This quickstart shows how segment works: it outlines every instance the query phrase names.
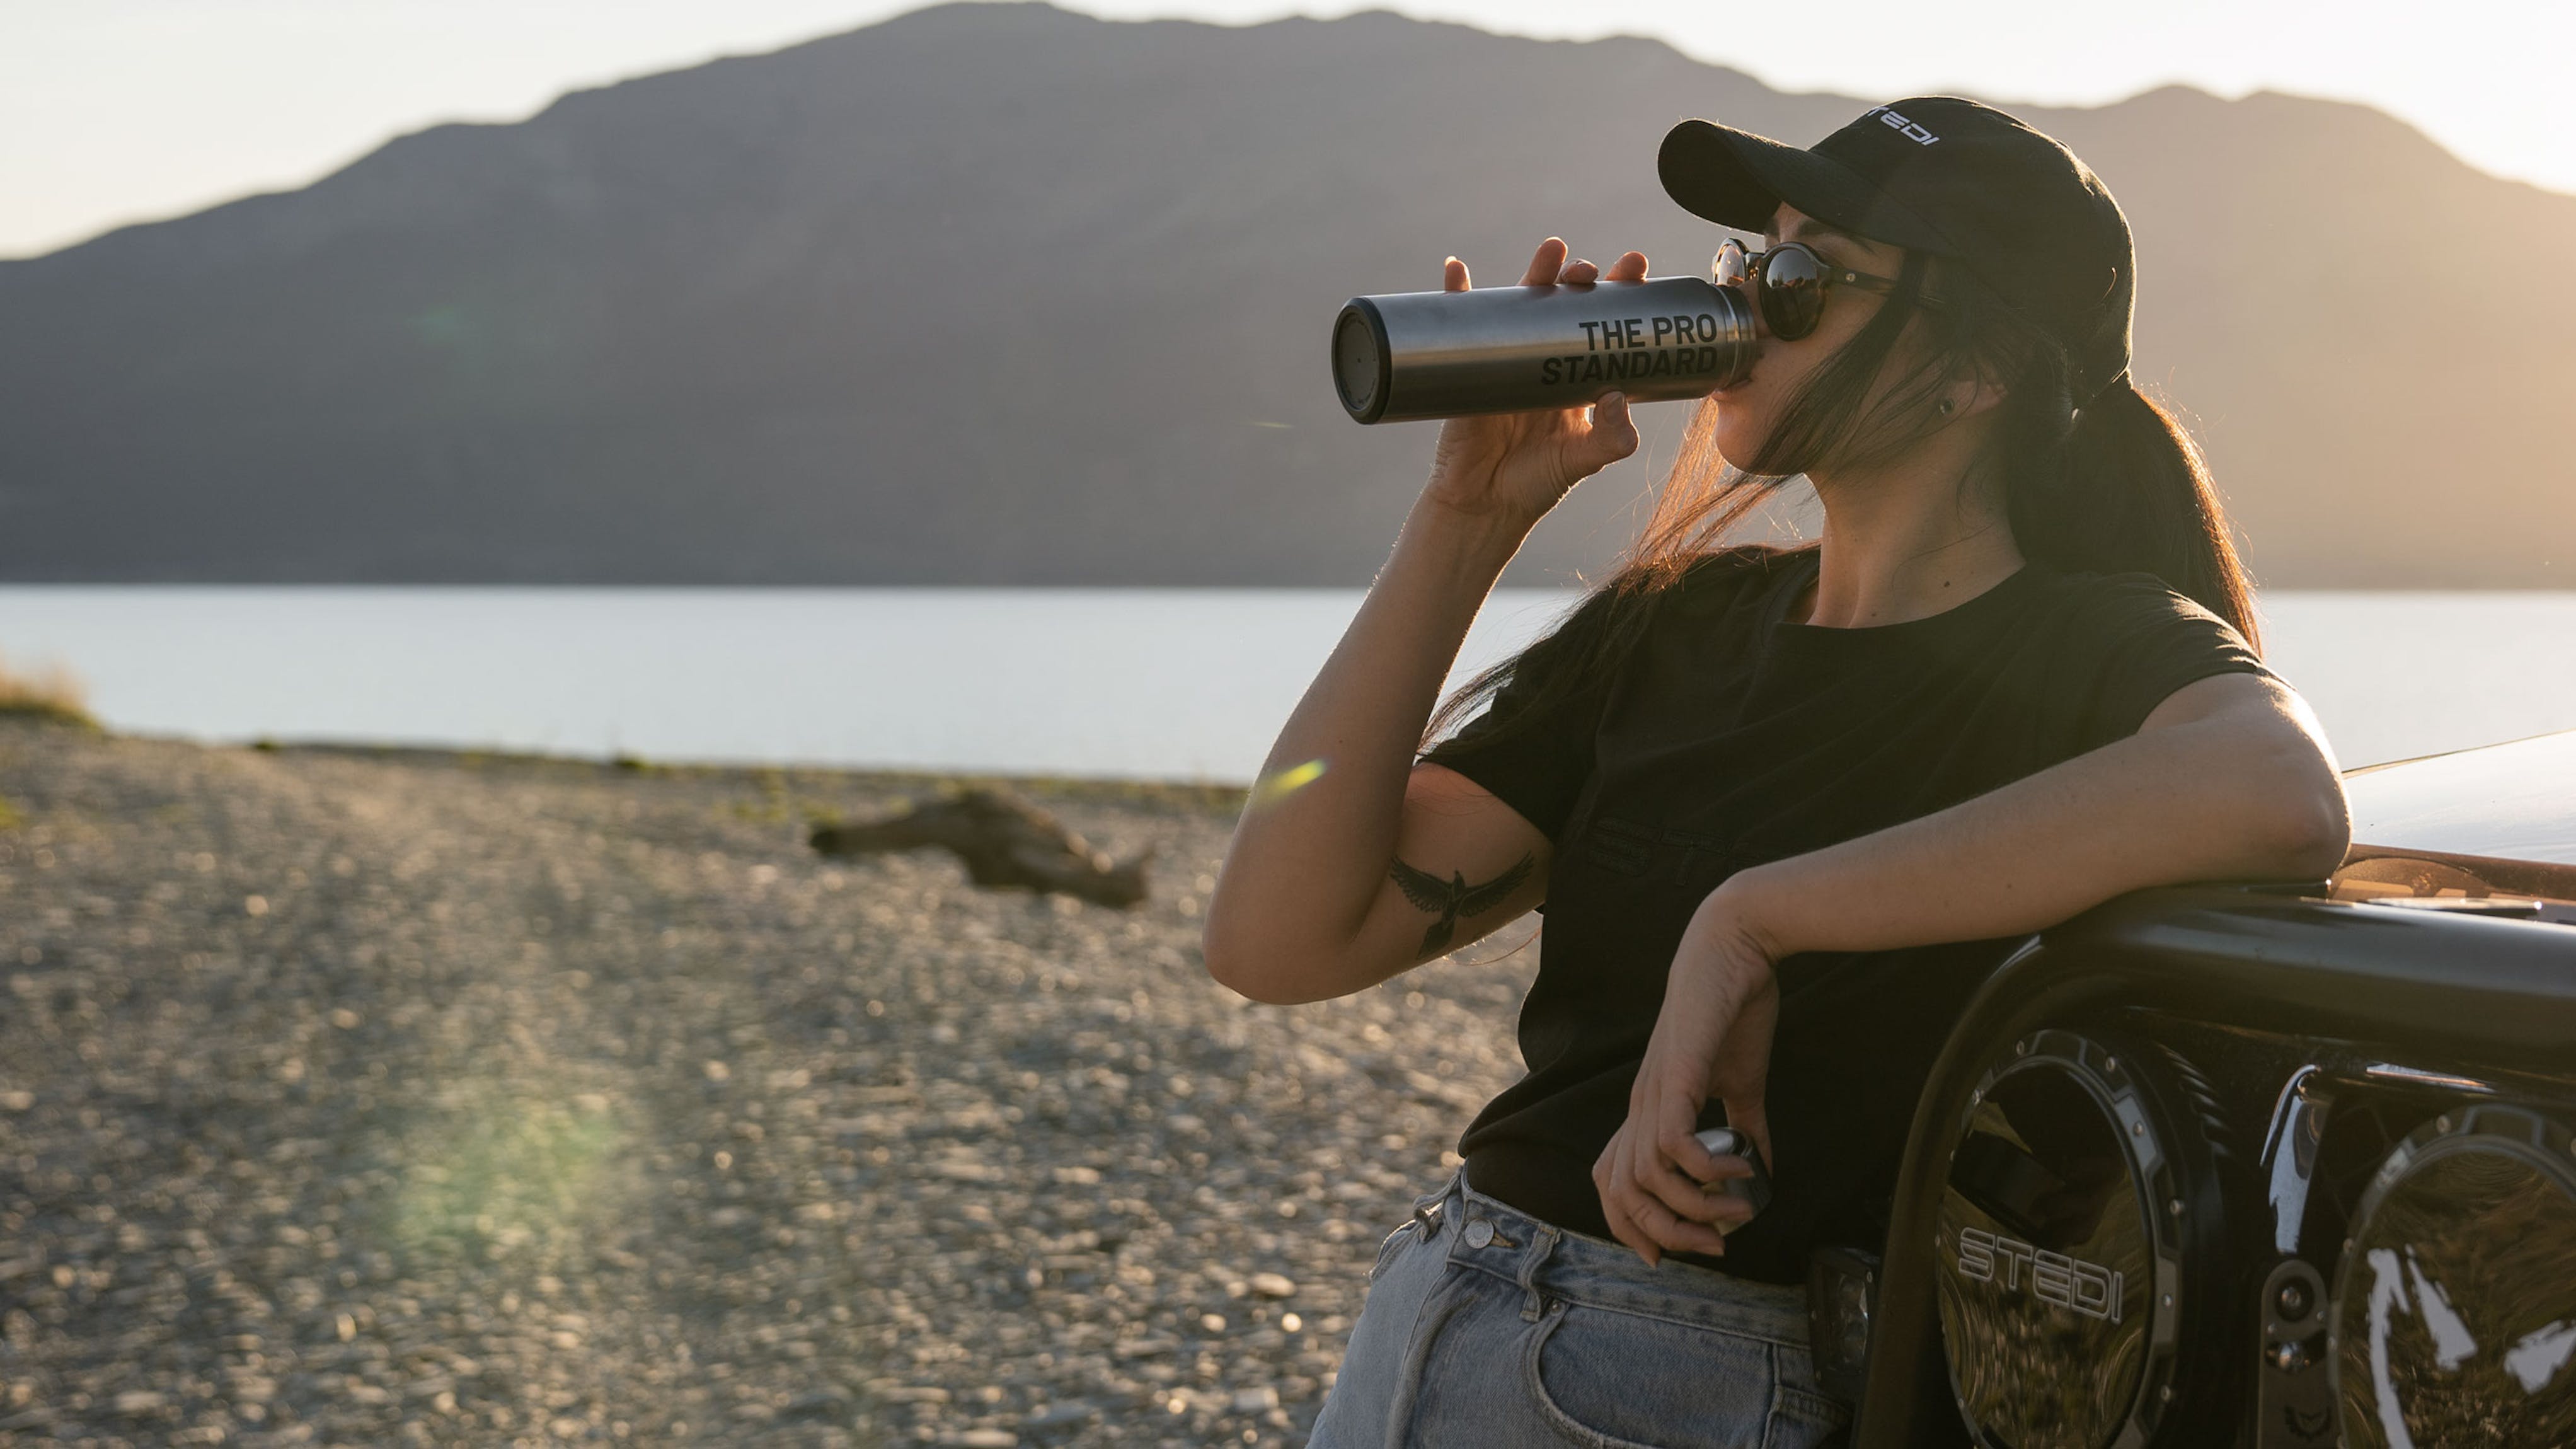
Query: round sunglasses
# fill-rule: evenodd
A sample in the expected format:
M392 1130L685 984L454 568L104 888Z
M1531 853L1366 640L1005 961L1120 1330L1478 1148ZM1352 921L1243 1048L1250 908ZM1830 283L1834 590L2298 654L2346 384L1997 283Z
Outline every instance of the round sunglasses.
M1771 334L1783 341L1797 340L1813 332L1821 320L1829 291L1836 286L1849 286L1881 295L1893 293L1901 285L1895 280L1835 266L1802 243L1788 242L1760 252L1749 252L1742 243L1729 239L1714 258L1712 277L1716 284L1750 291Z

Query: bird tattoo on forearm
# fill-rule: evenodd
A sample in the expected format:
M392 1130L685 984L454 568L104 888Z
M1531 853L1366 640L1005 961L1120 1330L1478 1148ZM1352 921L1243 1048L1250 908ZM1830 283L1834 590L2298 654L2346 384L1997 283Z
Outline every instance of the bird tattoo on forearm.
M1534 856L1525 854L1517 863L1486 883L1471 885L1456 870L1446 882L1397 858L1391 864L1390 875L1405 897L1418 908L1439 917L1424 933L1419 953L1426 957L1444 952L1452 940L1460 917L1476 917L1502 904L1529 875L1535 865Z

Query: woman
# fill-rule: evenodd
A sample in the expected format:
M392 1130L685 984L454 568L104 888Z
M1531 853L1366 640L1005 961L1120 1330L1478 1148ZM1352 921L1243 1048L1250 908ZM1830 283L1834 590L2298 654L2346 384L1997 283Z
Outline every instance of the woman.
M1462 1138L1463 1175L1389 1239L1314 1444L1796 1446L1827 1440L1848 1416L1814 1386L1801 1285L1816 1246L1877 1247L1915 1097L1968 995L2013 939L2130 889L2201 878L2318 878L2340 861L2349 833L2335 766L2311 714L2259 661L2248 595L2215 494L2186 436L2127 379L2134 257L2126 222L2099 181L2059 144L1987 106L1929 97L1875 109L1808 152L1695 120L1668 135L1659 164L1668 192L1698 216L1766 238L1760 257L1720 256L1761 314L1751 375L1702 404L1656 515L1624 568L1547 638L1450 705L1483 713L1417 761L1439 685L1480 602L1531 526L1577 481L1637 447L1625 403L1445 423L1428 484L1356 620L1282 732L1235 840L1206 922L1209 970L1244 995L1285 1004L1359 991L1541 906L1549 910L1539 973L1520 1020L1528 1076L1490 1104ZM1804 473L1824 509L1820 541L1798 550L1720 546L1719 537L1785 477ZM1693 1139L1718 1123L1747 1132L1771 1167L1776 1195L1758 1215L1724 1185L1753 1169ZM1642 278L1635 251L1602 273L1549 239L1523 282Z

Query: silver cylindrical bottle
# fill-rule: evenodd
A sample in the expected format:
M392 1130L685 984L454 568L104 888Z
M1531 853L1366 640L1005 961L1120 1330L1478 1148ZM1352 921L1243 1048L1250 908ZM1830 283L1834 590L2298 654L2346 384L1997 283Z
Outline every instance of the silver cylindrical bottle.
M1738 380L1750 369L1756 332L1750 303L1738 290L1689 276L1634 281L1407 293L1353 297L1336 320L1332 345L1334 380L1347 412L1361 424L1584 406L1615 390L1636 402L1699 397Z

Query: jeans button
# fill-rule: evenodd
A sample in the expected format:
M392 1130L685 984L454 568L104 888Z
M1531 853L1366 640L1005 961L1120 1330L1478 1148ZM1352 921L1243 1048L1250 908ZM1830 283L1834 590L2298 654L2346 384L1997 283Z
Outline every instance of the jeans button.
M1481 1249L1489 1245L1495 1236L1495 1229L1488 1220L1478 1219L1471 1222L1465 1230L1464 1238L1469 1247Z

